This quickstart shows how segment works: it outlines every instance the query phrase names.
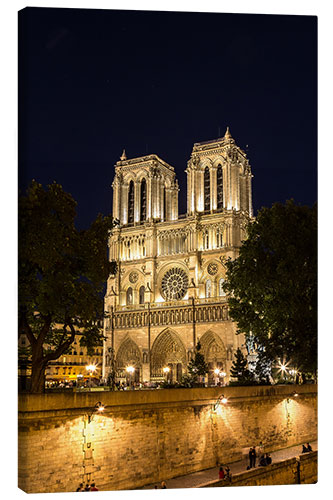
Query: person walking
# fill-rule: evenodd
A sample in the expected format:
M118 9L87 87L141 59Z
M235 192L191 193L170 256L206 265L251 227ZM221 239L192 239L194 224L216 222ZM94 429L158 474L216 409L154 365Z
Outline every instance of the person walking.
M162 481L161 484L161 489L167 489L167 487L165 481Z
M99 491L97 487L96 488L95 483L92 483L91 486L90 491Z
M87 483L83 491L90 491L90 485L88 484Z
M79 487L76 489L76 492L80 492L84 491L83 487L83 483L80 483Z
M252 466L252 452L253 448L251 446L248 454L249 458L249 464L248 468L249 470Z
M226 465L225 470L225 480L227 481L231 481L231 473L230 469L228 465Z
M225 474L224 470L222 466L220 466L219 471L219 479L222 480L225 478Z
M308 452L312 452L312 448L310 444L308 442L307 444L306 451Z
M249 468L255 467L256 465L256 452L255 447L251 447L249 452L249 456L250 464Z

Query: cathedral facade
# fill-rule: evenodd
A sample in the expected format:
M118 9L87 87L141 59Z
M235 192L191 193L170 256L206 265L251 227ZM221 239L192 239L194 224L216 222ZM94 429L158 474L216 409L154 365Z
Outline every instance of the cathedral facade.
M127 160L125 152L116 164L113 185L113 217L119 220L119 226L113 229L109 238L109 258L118 264L117 274L109 276L105 300L105 311L103 374L106 378L115 369L116 380L128 380L129 375L136 382L159 382L167 377L172 382L179 381L186 372L198 341L209 368L208 383L214 383L216 370L223 372L223 382L227 383L235 349L244 345L244 337L236 334L236 325L229 319L227 299L223 287L226 259L236 258L245 233L246 224L252 216L252 174L247 155L237 146L228 129L223 138L194 144L192 153L187 165L187 214L178 215L178 184L174 168L154 154Z

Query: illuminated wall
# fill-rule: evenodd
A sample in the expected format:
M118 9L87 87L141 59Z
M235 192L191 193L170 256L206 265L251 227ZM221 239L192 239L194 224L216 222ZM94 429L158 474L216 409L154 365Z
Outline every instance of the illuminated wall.
M276 386L272 387L233 387L201 389L182 389L151 391L130 391L34 395L19 395L19 487L28 493L74 491L80 482L95 481L100 490L132 489L154 482L212 467L221 462L225 463L240 459L250 446L262 444L270 451L316 439L317 427L317 386L299 386L299 396L292 396L295 386ZM105 409L102 414L95 414L90 424L89 418L98 399L104 403ZM228 402L215 405L222 390Z

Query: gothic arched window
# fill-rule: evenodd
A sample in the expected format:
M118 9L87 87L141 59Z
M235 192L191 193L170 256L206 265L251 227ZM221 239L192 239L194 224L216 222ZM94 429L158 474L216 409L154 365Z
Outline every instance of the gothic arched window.
M216 231L216 244L217 248L218 248L223 246L223 232L222 228L218 227Z
M205 211L209 211L210 209L210 174L209 169L210 168L206 167L204 173L204 209Z
M224 280L222 277L219 281L219 296L225 296L226 294L223 288Z
M220 212L223 208L223 173L221 165L219 165L217 169L217 210L220 210Z
M126 295L126 304L128 305L132 305L133 303L133 291L131 287L130 286L127 290Z
M145 287L143 286L141 286L139 290L139 304L144 304L145 298Z
M211 281L209 278L206 282L206 298L212 297L211 296L211 290L212 292L211 287L212 289L211 285Z
M146 191L147 193L146 184L146 180L143 178L141 182L140 195L140 221L142 222L146 220L146 212L147 200Z
M206 230L204 230L202 234L203 242L203 249L208 250L209 248L209 233L208 229Z
M164 220L165 222L167 220L166 207L167 209L166 204L166 189L164 185L163 190L163 212Z
M128 199L128 223L133 223L134 221L134 183L132 179L129 184Z

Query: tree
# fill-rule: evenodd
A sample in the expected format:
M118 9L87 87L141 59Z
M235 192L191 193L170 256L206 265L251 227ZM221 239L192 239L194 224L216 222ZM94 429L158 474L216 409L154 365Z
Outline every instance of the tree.
M205 361L204 356L201 352L201 346L200 342L198 342L195 349L194 358L189 361L188 368L188 376L189 380L192 384L197 383L199 376L205 376L208 371L208 366Z
M248 369L247 361L242 352L240 348L238 348L235 354L235 358L232 365L230 369L230 374L232 378L236 378L239 384L246 383L253 381L253 375Z
M271 208L262 208L259 212L257 218L248 224L248 237L240 248L239 258L226 262L227 274L224 288L229 294L230 317L237 322L237 333L245 333L246 337L253 337L265 354L265 360L290 359L293 367L303 371L316 371L317 365L317 207L298 206L291 200L284 205L276 202Z
M116 273L116 263L108 261L107 242L109 232L115 223L112 218L99 215L87 230L79 230L75 228L76 203L70 194L66 193L59 184L53 183L45 189L38 183L33 180L25 195L19 196L18 225L19 246L18 251L18 294L19 334L26 334L30 344L32 372L31 377L31 392L40 392L44 391L44 378L45 368L51 360L55 360L68 351L79 329L81 336L80 343L88 348L88 353L102 341L100 323L103 318L103 293L106 281L110 273Z

